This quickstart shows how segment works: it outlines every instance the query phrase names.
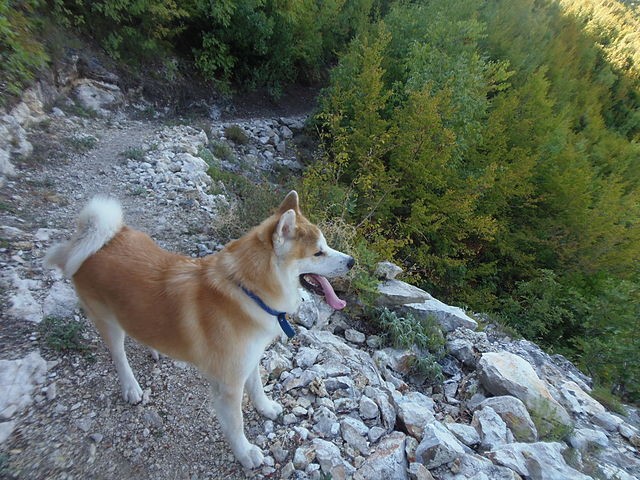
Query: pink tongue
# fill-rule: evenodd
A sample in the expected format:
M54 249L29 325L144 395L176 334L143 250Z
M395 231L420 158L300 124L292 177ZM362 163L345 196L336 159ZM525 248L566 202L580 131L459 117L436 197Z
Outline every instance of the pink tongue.
M338 297L330 284L325 277L318 275L314 275L310 275L318 282L323 290L327 303L333 308L337 310L341 310L346 306L346 302Z

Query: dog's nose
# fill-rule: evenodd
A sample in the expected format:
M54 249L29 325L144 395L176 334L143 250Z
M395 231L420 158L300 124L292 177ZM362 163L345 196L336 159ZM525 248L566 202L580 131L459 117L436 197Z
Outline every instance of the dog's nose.
M347 268L350 269L355 265L355 259L353 257L349 257L348 263L347 264Z

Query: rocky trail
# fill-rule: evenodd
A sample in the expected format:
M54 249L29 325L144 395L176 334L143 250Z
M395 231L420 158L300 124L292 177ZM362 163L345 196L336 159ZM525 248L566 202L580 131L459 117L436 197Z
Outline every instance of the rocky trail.
M69 282L41 265L47 247L71 233L75 215L92 195L107 194L121 199L127 223L148 233L166 248L188 255L212 254L220 245L212 224L230 200L206 173L211 163L249 175L301 168L290 140L303 126L304 116L247 118L221 121L178 122L160 119L137 120L123 109L90 119L54 108L30 122L3 117L12 140L2 147L12 154L13 169L0 188L1 315L0 320L0 479L218 479L222 478L371 479L620 479L640 478L640 440L638 411L626 406L626 415L612 413L590 396L591 381L560 355L550 356L528 341L511 339L493 327L396 278L398 271L388 265L380 270L379 304L395 311L436 319L444 332L448 353L441 362L445 382L430 387L413 377L408 367L417 351L386 348L379 337L347 315L329 310L322 300L308 293L297 316L296 337L276 342L267 352L262 363L266 391L284 406L284 414L275 421L264 420L247 403L244 408L247 437L265 451L266 464L254 471L243 470L232 456L210 408L206 381L191 367L164 357L155 362L147 349L129 340L126 347L130 363L144 391L143 401L135 407L123 402L108 351L77 305ZM81 347L62 352L49 346L42 324L52 318L63 319L83 330ZM226 160L205 154L204 148L214 142L224 143L234 154ZM225 138L225 126L239 126L249 139L243 146Z

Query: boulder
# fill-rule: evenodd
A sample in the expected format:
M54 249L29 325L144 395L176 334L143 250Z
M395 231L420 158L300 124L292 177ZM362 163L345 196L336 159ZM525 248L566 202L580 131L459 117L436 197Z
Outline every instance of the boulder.
M463 444L444 426L439 421L435 421L425 426L424 436L416 451L416 460L420 463L424 464L429 470L451 462L459 458L465 454L465 450Z
M593 448L605 448L610 445L609 439L605 433L601 431L587 428L578 428L573 431L568 438L567 443L574 448L583 452L586 452Z
M100 81L88 79L82 79L77 84L74 91L78 103L85 108L96 112L102 115L107 114L107 110L117 105L121 104L124 100L123 94L118 86Z
M450 468L444 468L438 469L438 474L437 478L440 480L522 480L518 474L509 468L503 466L495 465L490 461L483 457L477 454L467 453L454 461L450 464Z
M395 307L412 303L421 302L432 299L431 295L425 291L407 283L397 280L387 280L378 285L378 290L379 296L376 302L380 307Z
M490 407L499 415L509 428L518 442L532 442L537 441L538 437L537 430L523 402L517 398L512 396L500 396L489 398L481 402L478 408Z
M393 432L380 440L373 451L354 475L354 480L408 480L408 463L405 454L405 442L406 436L400 432Z
M571 480L588 480L592 478L587 476L567 465L562 454L568 446L555 442L549 443L540 442L536 443L514 443L501 446L486 454L495 463L508 467L520 475L532 480L552 480L556 479Z
M418 392L410 392L395 401L398 419L408 434L420 441L423 437L424 430L427 425L435 420L434 410L435 404L431 399Z
M473 330L477 329L477 322L468 316L461 308L448 305L434 298L432 298L420 303L405 303L402 309L405 312L410 313L415 317L419 319L430 317L434 317L446 333L460 328L465 328Z
M471 425L456 423L445 423L446 428L459 440L465 445L472 448L480 443L480 436L477 429Z
M530 413L539 419L538 431L540 435L545 436L557 427L573 427L573 421L565 409L553 398L545 385L536 374L531 365L519 356L506 352L490 352L483 354L479 362L479 378L484 388L489 392L495 395L512 395L521 400L525 405Z
M474 412L471 424L478 432L480 436L480 449L484 451L493 449L501 445L509 443L513 438L506 424L498 414L490 406L486 406Z
M561 395L561 401L568 410L575 415L583 416L587 418L591 416L605 412L606 410L603 406L589 395L576 383L572 381L566 381L561 386L559 390Z
M330 478L337 480L345 480L352 477L355 470L354 467L343 459L340 450L335 444L316 437L312 442L313 447L315 451L315 456L322 470L325 475L330 475Z
M403 272L402 268L389 261L380 262L376 265L375 274L378 279L385 280L394 280L397 276Z

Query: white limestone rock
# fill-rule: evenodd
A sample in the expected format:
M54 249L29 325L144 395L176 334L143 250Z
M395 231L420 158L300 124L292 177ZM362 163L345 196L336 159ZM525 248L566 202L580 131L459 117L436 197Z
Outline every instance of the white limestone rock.
M471 448L473 448L480 443L480 436L477 429L471 425L456 423L444 423L445 427L459 440L465 445Z
M446 333L460 328L466 328L472 330L477 329L477 322L467 315L464 310L458 307L448 305L434 298L419 303L408 303L403 306L402 310L411 313L417 318L421 318L434 317Z
M435 404L432 399L419 392L410 392L393 402L396 404L398 419L406 429L408 433L419 441L423 438L424 429L427 425L435 420L434 410Z
M337 480L345 480L352 477L355 470L354 467L344 460L339 449L335 444L316 437L312 442L312 444L315 450L316 458L322 470L325 475L331 475L331 478Z
M435 421L425 426L424 436L416 451L416 460L424 465L430 470L451 462L459 458L465 454L465 450L463 444L444 426L439 421Z
M508 467L520 475L533 480L561 479L566 480L588 480L592 478L574 469L567 464L562 454L568 446L555 442L540 442L536 443L514 443L501 446L487 453L487 457L495 463Z
M394 432L382 438L360 468L358 469L353 478L356 480L408 480L408 464L405 453L405 444L406 436L401 432Z
M386 307L395 307L411 303L422 302L433 298L430 294L425 291L407 283L397 280L386 280L378 285L379 296L376 302L379 306Z
M484 451L493 449L499 446L509 443L514 439L506 424L498 414L490 406L475 410L471 424L475 428L476 428L480 436L480 449Z
M515 397L507 395L489 398L481 402L478 408L491 407L502 419L507 425L513 434L516 440L520 442L535 442L538 438L537 429L529 414L523 402Z
M47 363L40 355L37 350L20 359L12 360L0 360L0 420L8 420L32 403L34 389L45 381L45 377L47 370Z
M547 387L539 378L529 363L517 355L506 352L489 352L483 354L479 362L478 372L481 383L485 389L495 395L512 395L521 400L530 412L534 412L540 419L540 427L544 430L539 432L543 437L558 425L573 427L573 421L565 409L551 395Z

